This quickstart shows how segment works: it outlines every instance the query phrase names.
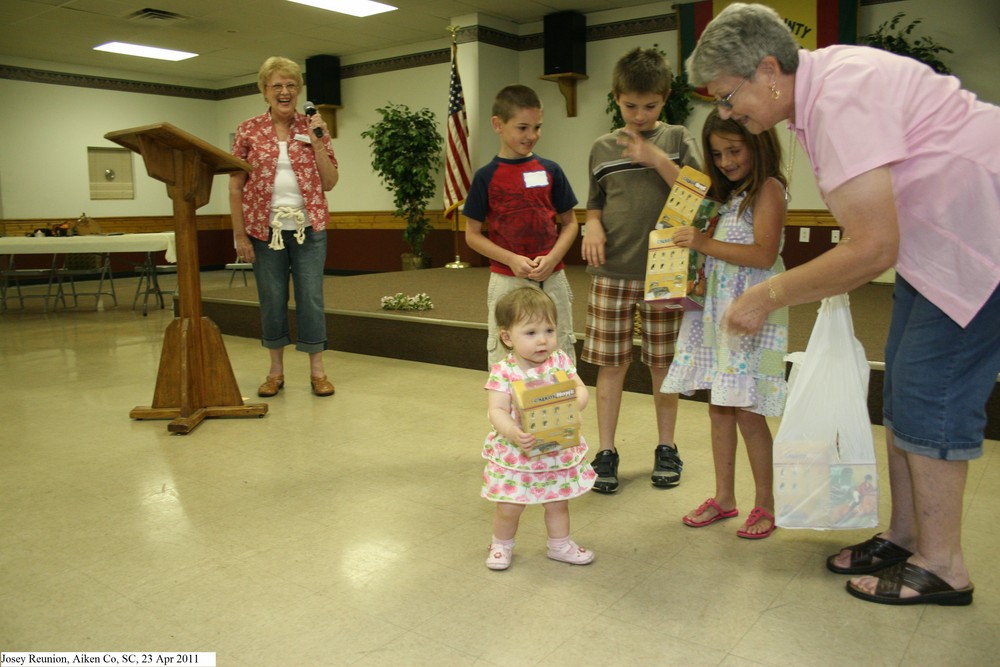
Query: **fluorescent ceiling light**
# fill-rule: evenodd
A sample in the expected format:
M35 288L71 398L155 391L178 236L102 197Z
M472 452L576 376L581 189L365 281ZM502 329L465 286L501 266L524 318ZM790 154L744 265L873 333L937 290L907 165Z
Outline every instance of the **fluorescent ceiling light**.
M93 48L96 50L128 55L172 61L179 61L194 57L200 54L173 50L119 42L109 42Z
M395 6L369 0L290 0L290 1L305 5L358 17L363 17L385 12L396 10Z

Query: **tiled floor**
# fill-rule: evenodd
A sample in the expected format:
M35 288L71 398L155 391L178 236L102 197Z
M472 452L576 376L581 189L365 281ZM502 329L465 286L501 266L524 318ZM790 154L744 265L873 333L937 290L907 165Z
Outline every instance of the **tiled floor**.
M678 438L686 465L682 486L660 491L648 485L654 434L649 395L625 395L620 433L624 487L616 496L587 495L571 504L575 539L598 554L592 566L573 567L545 559L541 510L531 507L523 518L512 570L496 573L483 566L493 506L477 497L486 406L481 372L328 351L327 365L339 393L323 400L310 395L305 357L290 356L285 388L263 419L208 420L187 436L169 435L164 421L130 421L129 409L151 402L167 310L141 317L125 299L118 309L42 312L39 307L0 315L0 381L3 391L0 449L0 651L215 651L220 665L505 665L986 665L1000 652L1000 529L993 513L1000 502L1000 462L995 441L970 469L965 518L966 555L977 587L975 603L968 608L894 608L860 602L843 592L844 578L826 572L822 560L839 546L869 537L871 531L827 532L781 530L760 543L735 538L735 521L695 530L681 525L680 516L713 492L705 404L682 402ZM226 336L225 343L241 389L250 397L266 371L266 355L255 340ZM746 511L753 499L748 469L743 457L738 470L739 497ZM203 277L203 288L226 287L228 273ZM593 406L585 412L587 437L597 441Z

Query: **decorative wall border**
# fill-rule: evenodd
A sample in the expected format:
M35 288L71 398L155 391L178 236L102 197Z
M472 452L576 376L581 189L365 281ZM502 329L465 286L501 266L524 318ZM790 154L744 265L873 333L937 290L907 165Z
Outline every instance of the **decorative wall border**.
M258 94L255 83L220 89L202 88L42 70L4 65L0 65L0 79L90 88L115 91L217 101ZM450 62L450 48L436 50L342 66L340 78L350 78L441 64ZM587 41L594 41L675 30L677 26L676 13L666 14L587 27ZM480 42L516 51L527 51L543 48L543 33L520 36L490 27L477 25L461 28L456 35L459 43Z
M218 89L192 87L41 70L4 65L0 65L0 79L101 89L106 90L218 101L258 94L254 83ZM677 13L673 13L591 26L587 26L587 41L594 41L677 30ZM341 70L341 78L350 78L450 62L450 48L344 66ZM517 51L525 51L543 48L543 33L520 36L490 27L477 25L461 28L456 35L459 43L479 42ZM860 6L887 4L900 0L860 0Z

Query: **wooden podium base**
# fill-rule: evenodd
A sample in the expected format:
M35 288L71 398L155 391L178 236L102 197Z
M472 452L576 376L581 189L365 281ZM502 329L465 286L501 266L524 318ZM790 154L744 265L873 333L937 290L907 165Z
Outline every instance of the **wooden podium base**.
M229 418L255 416L262 417L267 413L268 405L262 404L247 404L240 406L218 406L195 409L191 415L185 417L179 416L181 411L179 408L169 409L160 409L149 407L134 407L129 414L131 418L139 420L148 419L173 419L168 425L168 431L172 433L186 434L191 432L206 418L220 417Z
M208 317L202 317L197 323L191 318L180 317L173 320L166 329L152 406L139 406L132 409L128 415L134 419L172 419L167 431L183 434L189 433L206 418L221 417L228 418L262 416L267 413L268 405L264 403L244 404L225 349L220 330Z

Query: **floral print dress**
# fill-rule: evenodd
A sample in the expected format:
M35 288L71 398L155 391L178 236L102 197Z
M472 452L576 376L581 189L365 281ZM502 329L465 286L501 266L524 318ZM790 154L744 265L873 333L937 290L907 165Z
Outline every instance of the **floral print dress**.
M492 501L519 504L539 504L573 498L584 494L593 487L596 474L586 458L588 448L582 437L580 445L529 458L519 448L493 429L488 435L484 444L482 455L486 462L483 474L482 497ZM570 357L558 349L542 365L525 372L519 367L511 353L492 367L485 389L513 394L513 382L521 380L533 380L548 377L561 370L571 378L577 375ZM517 420L516 410L512 402L511 416Z
M738 407L767 416L781 416L786 399L785 362L788 340L788 308L783 307L771 312L761 330L751 336L737 336L721 330L722 319L730 304L748 288L784 271L783 261L779 253L773 266L767 269L739 266L708 256L705 261L706 291L704 309L685 311L670 368L660 390L665 393L691 394L698 389L710 389L712 405ZM728 243L749 244L754 243L752 207L739 214L739 206L746 193L733 198L720 209L720 219L712 238Z

